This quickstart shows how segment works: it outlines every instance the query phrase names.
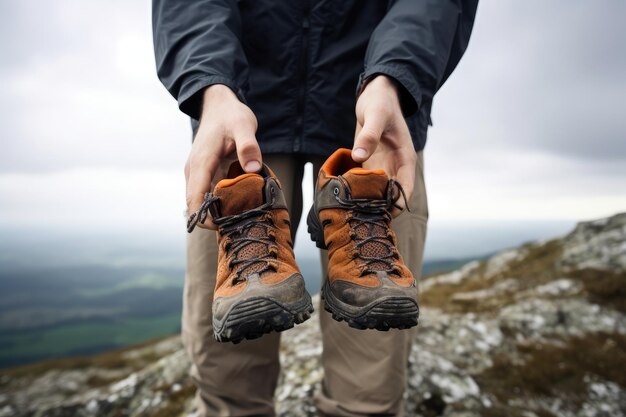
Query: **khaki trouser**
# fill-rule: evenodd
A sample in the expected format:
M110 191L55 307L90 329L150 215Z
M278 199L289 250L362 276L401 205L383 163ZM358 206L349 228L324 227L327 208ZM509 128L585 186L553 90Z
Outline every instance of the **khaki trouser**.
M258 339L237 344L218 343L213 336L211 308L217 267L217 249L215 232L197 228L188 236L187 265L183 305L182 332L183 343L192 360L191 376L198 388L197 399L201 416L274 416L273 398L279 372L279 333L270 333ZM339 416L402 415L402 398L405 387L407 364L412 342L416 336L416 329L383 331L351 329L345 322L335 322L320 304L318 307L323 341L322 363L325 371L322 386L315 398L319 414L323 416ZM415 186L410 205L412 212L404 212L394 220L392 225L398 238L398 247L406 263L416 278L420 276L428 213L423 174L423 154L419 152ZM302 198L301 185L304 165L308 160L291 155L266 155L263 160L274 171L282 185L290 212L292 225L298 225L302 211ZM315 177L323 161L319 159L312 159ZM322 250L322 272L327 270L327 254Z

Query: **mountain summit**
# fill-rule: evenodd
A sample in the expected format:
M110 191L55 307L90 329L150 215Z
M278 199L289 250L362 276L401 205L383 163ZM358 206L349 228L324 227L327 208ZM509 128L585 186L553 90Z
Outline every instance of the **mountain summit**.
M410 370L406 400L406 416L505 416L518 417L583 416L588 417L625 416L626 409L626 212L604 219L581 223L565 237L542 242L529 243L497 254L483 261L472 262L453 272L427 277L421 280L421 302L424 308L417 339L408 366ZM0 375L0 417L63 416L181 416L193 413L191 399L195 390L187 376L189 363L177 337L167 339L93 357L56 360L2 371ZM302 325L283 334L281 353L283 368L276 394L277 411L280 416L315 416L312 397L322 377L320 365L321 344L318 321L315 317Z

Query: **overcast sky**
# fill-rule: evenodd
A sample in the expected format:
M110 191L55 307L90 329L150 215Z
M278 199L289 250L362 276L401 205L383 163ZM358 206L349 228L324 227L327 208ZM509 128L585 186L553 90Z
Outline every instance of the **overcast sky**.
M433 122L425 155L431 221L446 223L486 220L567 220L600 217L626 210L626 37L623 24L626 1L494 1L481 2L470 47L458 68L434 101ZM156 78L152 49L149 1L66 1L0 0L0 212L0 226L23 227L39 224L48 228L89 227L93 230L182 230L184 201L183 165L190 147L189 123Z

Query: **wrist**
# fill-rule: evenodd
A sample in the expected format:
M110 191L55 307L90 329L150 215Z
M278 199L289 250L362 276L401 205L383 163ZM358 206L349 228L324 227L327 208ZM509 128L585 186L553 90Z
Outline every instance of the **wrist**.
M367 79L362 88L361 93L366 91L376 97L383 98L386 100L390 100L400 106L400 90L396 80L384 74L377 74Z
M377 74L367 80L366 87L370 86L374 88L379 88L383 89L397 93L398 89L397 82L392 78L384 74Z
M231 100L235 100L239 103L239 100L235 93L227 86L223 84L214 84L209 86L203 91L202 98L202 113L211 108L213 103L222 103L227 102Z

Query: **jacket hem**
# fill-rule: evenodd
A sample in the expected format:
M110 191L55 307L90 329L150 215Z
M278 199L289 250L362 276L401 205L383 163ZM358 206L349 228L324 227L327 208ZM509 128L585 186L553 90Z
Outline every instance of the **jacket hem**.
M219 75L204 75L192 79L183 84L181 88L181 93L178 98L179 109L193 119L199 120L200 116L202 103L201 92L206 88L212 85L221 84L230 88L245 105L246 101L242 90L238 87L236 82L232 79Z
M404 117L408 117L416 113L420 105L422 97L418 83L407 75L407 71L397 66L388 64L377 64L365 69L360 75L357 87L357 99L361 92L365 82L374 75L382 74L390 77L397 81L401 88L400 95L400 102Z

